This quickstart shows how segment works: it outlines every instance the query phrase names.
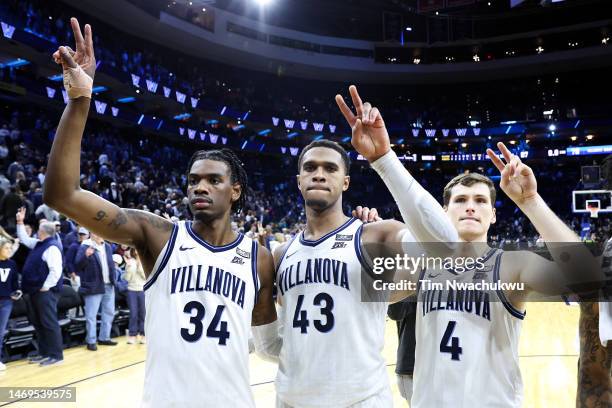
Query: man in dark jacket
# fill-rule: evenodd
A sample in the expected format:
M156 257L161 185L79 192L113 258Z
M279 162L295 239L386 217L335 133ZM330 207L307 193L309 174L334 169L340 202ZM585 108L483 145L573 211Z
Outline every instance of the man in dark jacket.
M76 277L76 268L74 263L78 251L83 241L89 238L89 231L83 227L79 227L77 231L77 241L74 242L67 246L65 245L66 250L65 257L65 265L67 274L73 279Z
M63 361L63 342L57 315L57 307L62 281L62 254L55 236L55 225L51 222L41 222L37 233L38 239L27 236L23 222L26 212L24 207L16 214L17 235L21 242L31 249L22 270L22 291L29 296L31 305L29 318L36 330L39 349L39 355L31 358L30 363L39 363L43 366L55 364Z
M87 349L93 351L97 350L96 341L96 320L99 309L101 316L100 334L97 344L113 346L118 344L110 339L110 335L115 309L115 295L114 286L116 278L115 267L112 258L112 250L110 245L97 235L90 233L90 239L84 240L78 250L74 262L76 272L79 276L81 285L78 292L84 296L86 323L86 335Z

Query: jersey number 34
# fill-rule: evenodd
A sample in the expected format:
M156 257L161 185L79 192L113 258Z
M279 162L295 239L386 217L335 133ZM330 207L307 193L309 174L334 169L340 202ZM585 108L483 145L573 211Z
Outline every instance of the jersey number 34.
M194 342L199 340L202 336L204 327L203 322L206 312L204 305L197 301L190 301L185 306L183 312L190 315L190 327L186 328L182 328L180 332L183 339L189 342ZM227 340L230 338L230 334L227 328L227 321L220 321L225 307L224 305L218 305L214 316L207 329L206 334L207 338L218 338L218 345L226 345ZM195 315L191 314L195 311Z

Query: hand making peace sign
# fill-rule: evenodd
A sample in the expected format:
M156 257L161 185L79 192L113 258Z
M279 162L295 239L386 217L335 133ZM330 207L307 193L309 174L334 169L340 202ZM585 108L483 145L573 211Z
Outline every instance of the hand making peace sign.
M491 149L487 149L487 154L491 159L493 163L501 173L500 187L506 194L510 198L519 206L529 200L537 196L537 182L532 169L521 161L519 157L511 153L504 143L500 142L496 144L501 152L506 162L505 164Z
M335 99L343 115L352 129L352 136L351 143L355 149L371 163L386 154L390 149L390 143L389 136L382 117L378 109L374 107L368 102L363 103L355 85L350 85L349 90L356 112L356 114L348 107L341 95L336 95Z
M76 52L68 46L60 46L53 56L55 62L62 65L64 72L69 68L77 68L79 65L87 75L93 80L96 68L96 62L94 52L91 26L86 23L84 30L84 37L81 31L79 23L76 18L71 18L70 22L72 27L76 44Z

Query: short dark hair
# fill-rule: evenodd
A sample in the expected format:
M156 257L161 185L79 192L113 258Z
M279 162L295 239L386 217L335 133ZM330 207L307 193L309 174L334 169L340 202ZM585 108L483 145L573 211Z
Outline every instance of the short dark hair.
M351 162L349 156L347 152L341 145L334 141L326 139L322 139L312 142L305 147L300 154L298 160L298 172L300 171L303 157L308 150L318 147L322 147L331 149L337 151L341 155L345 168L345 173L348 174L349 172Z
M483 183L489 188L491 203L493 207L495 205L496 195L496 191L495 186L491 179L481 174L477 173L464 173L466 174L461 174L453 178L445 187L443 193L443 197L444 205L446 206L449 204L453 187L457 185L462 185L468 187L478 183Z
M187 170L187 175L188 177L194 162L201 160L214 160L226 163L230 170L230 179L232 184L238 183L241 187L241 194L238 200L232 203L232 211L239 213L244 209L246 203L248 186L248 178L243 166L243 164L233 151L224 147L223 149L213 150L200 150L195 152L190 159Z

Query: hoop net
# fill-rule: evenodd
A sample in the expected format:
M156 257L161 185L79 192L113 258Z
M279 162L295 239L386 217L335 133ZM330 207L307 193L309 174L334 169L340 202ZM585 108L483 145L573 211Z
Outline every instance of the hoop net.
M588 211L589 211L591 219L592 218L598 218L598 216L599 208L594 206L593 207L589 206L588 208L587 206Z

